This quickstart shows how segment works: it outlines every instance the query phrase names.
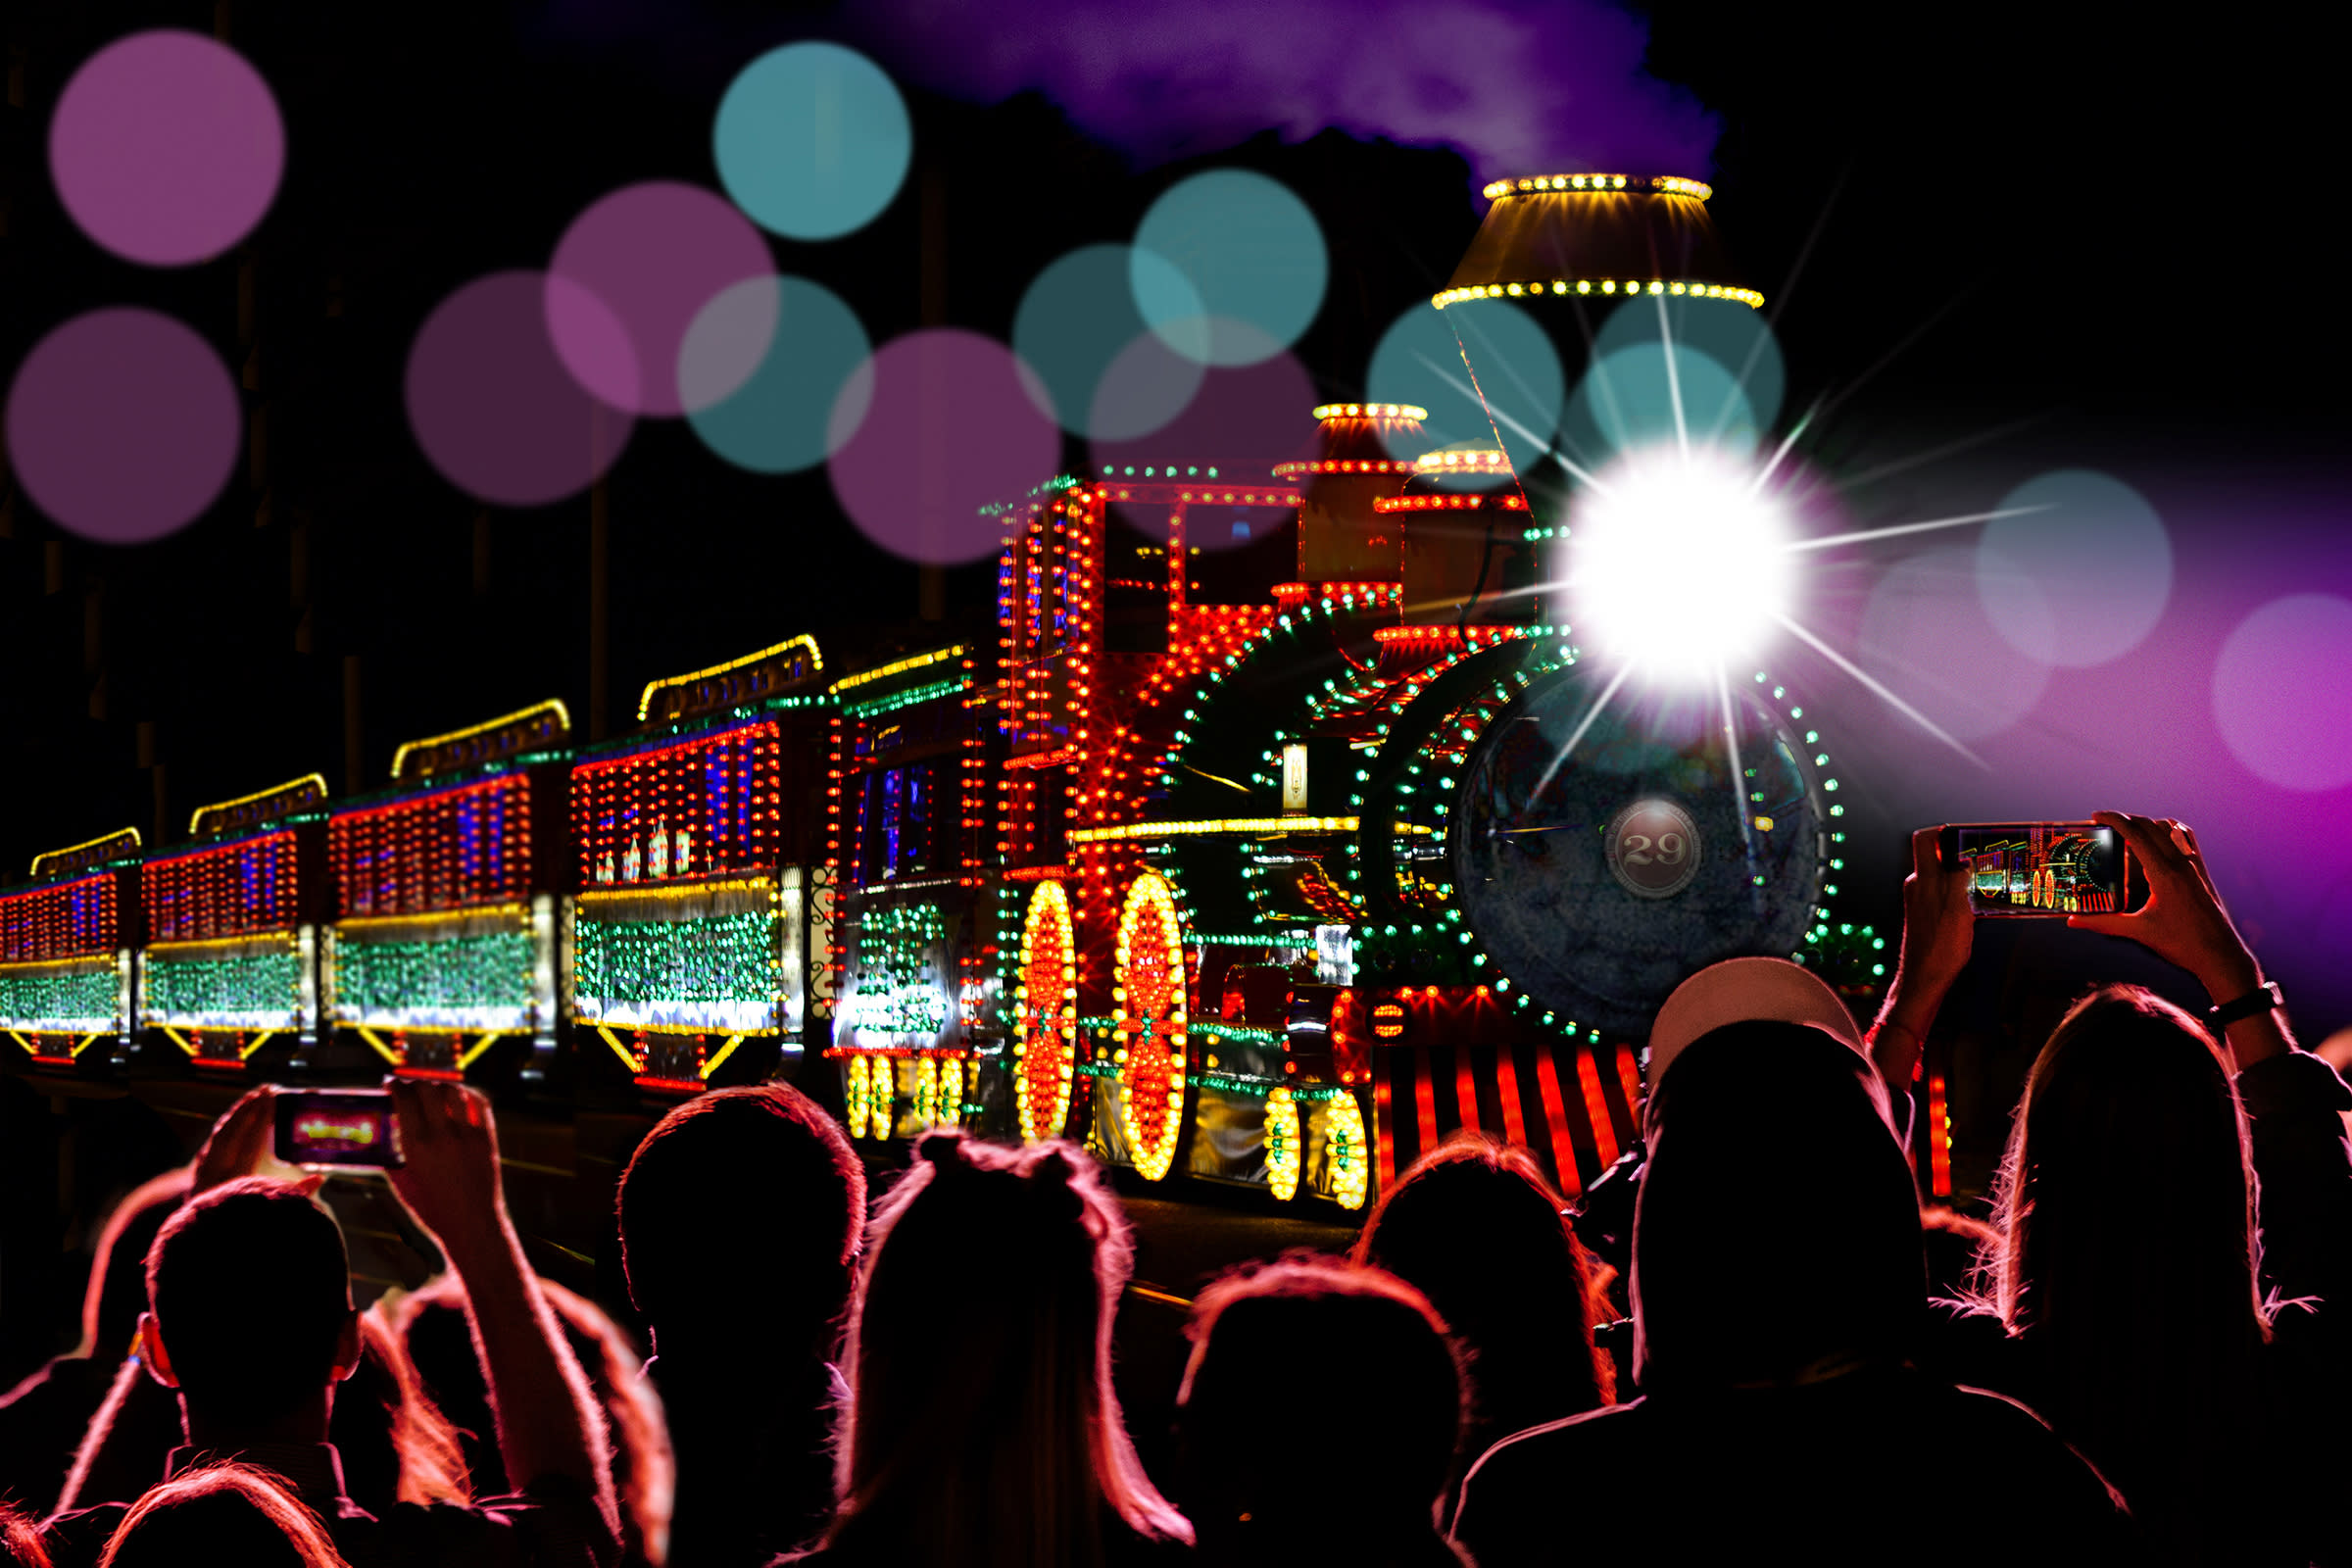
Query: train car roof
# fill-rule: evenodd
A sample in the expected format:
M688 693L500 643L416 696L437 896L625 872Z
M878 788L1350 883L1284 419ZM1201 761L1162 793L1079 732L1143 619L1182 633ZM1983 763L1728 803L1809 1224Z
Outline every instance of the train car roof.
M138 862L144 858L143 840L136 826L122 828L82 843L36 855L29 867L30 886L46 885L110 867ZM19 888L7 890L12 893L25 890Z

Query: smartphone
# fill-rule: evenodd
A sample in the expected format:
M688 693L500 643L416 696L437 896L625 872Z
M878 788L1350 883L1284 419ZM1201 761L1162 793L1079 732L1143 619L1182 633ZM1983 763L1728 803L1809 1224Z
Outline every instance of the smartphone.
M275 1123L274 1153L288 1164L320 1167L393 1168L403 1164L391 1096L384 1090L301 1091L280 1089L274 1096Z
M2129 848L2115 830L2093 822L2035 822L2032 823L1948 824L1939 829L1938 856L1941 865L1968 870L1970 906L1976 915L2002 917L2064 917L2079 913L2122 912L2132 906Z

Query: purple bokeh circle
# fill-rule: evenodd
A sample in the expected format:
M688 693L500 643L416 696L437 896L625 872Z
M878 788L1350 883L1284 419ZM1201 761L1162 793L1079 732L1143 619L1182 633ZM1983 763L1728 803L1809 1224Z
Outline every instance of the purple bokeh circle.
M1310 414L1317 401L1312 378L1293 354L1279 350L1249 365L1209 368L1198 391L1181 413L1151 434L1125 440L1096 440L1090 444L1090 477L1109 483L1180 481L1262 493L1300 482L1273 477L1272 468L1283 462L1314 457L1319 430ZM1189 506L1186 536L1189 546L1211 551L1252 545L1288 523L1291 514L1283 509ZM1156 502L1117 507L1123 518L1152 537L1164 537L1170 507ZM1115 364L1104 381L1114 383L1123 369ZM1130 354L1155 355L1150 347L1131 346ZM1227 330L1253 330L1239 322Z
M2229 634L2216 661L2211 692L2217 725L2231 754L2248 769L2272 783L2292 790L2318 792L2352 786L2352 602L2334 595L2310 593L2278 598L2254 611Z
M226 367L206 340L174 318L140 308L119 307L85 313L53 329L25 357L11 384L5 415L8 457L28 495L56 523L89 540L131 545L161 537L188 524L218 498L235 465L242 421L238 396Z
M1059 429L1044 411L1051 403L1034 373L1004 344L968 331L949 328L918 331L889 342L856 372L835 403L837 423L864 409L855 433L838 442L829 464L831 482L843 509L869 539L902 558L934 564L959 564L989 557L1000 548L1002 524L979 511L986 505L1016 500L1054 475L1059 456Z
M585 389L607 404L640 414L672 416L711 405L735 389L681 386L680 362L694 320L721 294L745 281L773 275L772 257L755 225L716 193L679 182L654 181L624 187L597 201L574 220L556 246L549 276L572 287L548 289L546 307L549 329L563 363ZM757 366L766 344L747 345L745 365Z
M286 154L283 122L267 82L240 54L212 38L179 29L158 29L125 36L89 57L69 80L51 122L48 151L52 178L68 212L93 242L129 261L159 267L189 265L216 257L242 239L265 215L278 185Z
M1986 614L1979 590L1978 553L1963 547L1945 547L1917 554L1885 572L1869 595L1859 633L1858 663L1944 731L1963 741L1993 735L2011 727L2034 708L2049 683L2049 665L2024 654L2005 641Z
M545 301L550 292L570 292L568 285L532 270L509 270L486 275L457 289L430 314L413 340L404 380L409 423L428 460L451 483L483 501L508 506L538 506L573 495L599 478L622 452L633 425L632 415L594 400L570 377L549 335ZM595 320L594 301L574 301L576 319Z

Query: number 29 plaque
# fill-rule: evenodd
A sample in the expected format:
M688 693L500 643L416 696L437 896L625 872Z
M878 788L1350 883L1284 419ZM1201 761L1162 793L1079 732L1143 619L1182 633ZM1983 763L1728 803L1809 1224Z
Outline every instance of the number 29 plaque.
M1636 801L1617 811L1606 829L1606 861L1618 883L1637 898L1664 899L1682 892L1694 878L1700 858L1700 839L1694 819L1682 806L1671 800L1653 797Z

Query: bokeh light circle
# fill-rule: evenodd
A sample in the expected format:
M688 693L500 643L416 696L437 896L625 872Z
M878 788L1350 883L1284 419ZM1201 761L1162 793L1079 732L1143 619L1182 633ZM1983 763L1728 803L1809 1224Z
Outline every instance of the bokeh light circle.
M835 433L857 424L833 453L828 469L836 497L851 518L870 540L905 560L953 565L994 555L1001 545L1001 523L981 507L1017 500L1054 474L1059 455L1059 432L1044 409L1047 399L1034 374L1005 345L958 328L911 332L885 345L852 375L835 407Z
M175 318L140 308L119 307L88 312L54 328L34 346L13 376L4 416L9 461L28 496L59 525L89 540L132 545L168 535L197 518L220 495L235 465L242 421L237 393L226 368L210 344Z
M158 28L122 38L86 60L68 82L51 121L48 153L52 177L67 212L92 241L123 259L150 266L184 266L217 257L244 238L268 211L279 183L285 157L284 127L275 100L262 75L233 48L192 31Z
M733 207L712 192L679 181L650 181L621 188L598 200L573 220L555 250L545 303L549 332L563 362L587 392L611 407L658 416L690 412L679 371L685 339L697 317L737 283L772 275L772 260L762 237ZM754 353L743 361L747 368L760 362Z
M802 241L829 240L861 228L887 207L903 183L911 158L912 131L904 99L887 74L864 55L833 43L800 42L773 49L741 70L722 97L713 126L713 152L721 183L735 204L765 230Z
M1329 259L1320 227L1302 201L1276 180L1247 171L1215 170L1189 177L1162 193L1147 212L1136 233L1131 284L1137 308L1153 332L1183 357L1207 365L1229 367L1255 363L1297 342L1319 311L1328 282Z
M1786 386L1786 365L1765 314L1738 302L1669 295L1624 301L1608 314L1592 343L1595 361L1629 348L1649 347L1653 352L1668 341L1702 356L1730 373L1729 386L1738 397L1714 395L1714 389L1685 386L1686 415L1694 439L1716 440L1715 432L1742 418L1758 430L1770 429L1780 410Z
M1586 465L1661 442L1690 442L1743 455L1756 450L1762 426L1732 369L1689 344L1654 341L1626 346L1597 357L1578 383L1561 423L1562 446Z
M1314 456L1318 430L1310 413L1317 400L1313 380L1295 355L1276 350L1255 363L1207 370L1200 393L1178 417L1150 435L1122 441L1097 440L1090 445L1091 475L1110 484L1184 482L1203 498L1187 505L1187 546L1212 552L1249 547L1289 526L1291 510L1223 502L1225 493L1269 492L1298 482L1271 477L1277 464ZM1152 538L1165 538L1170 508L1166 502L1129 505L1112 503L1123 518ZM1227 323L1227 332L1238 337L1250 330L1243 323Z
M1858 640L1858 663L1942 729L1964 742L2010 728L2034 709L2048 685L2050 666L2016 650L1991 626L1976 589L1978 559L1975 550L1951 545L1913 556L1886 571L1868 595Z
M1498 431L1515 470L1524 474L1550 449L1561 417L1566 384L1558 354L1539 324L1523 310L1506 302L1479 302L1440 312L1424 304L1409 308L1382 334L1367 370L1365 400L1417 406L1429 411L1420 436L1394 429L1383 436L1393 457L1410 461L1425 452L1464 443L1491 447Z
M2153 508L2133 489L2106 475L2085 470L2064 470L2037 477L2012 491L1995 510L2023 513L1987 523L1980 535L1980 589L1988 618L2017 651L2046 662L2079 667L2106 663L2137 647L2156 626L2170 599L2174 561L2167 530ZM2019 582L2031 582L2037 594L2019 594ZM2045 607L2063 607L2063 613L2048 615Z
M866 378L846 401L843 395L872 352L868 336L854 311L833 292L803 277L746 279L721 294L696 318L686 336L679 372L693 429L714 453L741 467L760 472L787 472L814 466L852 437L862 422L872 382ZM741 366L749 344L765 344L749 368Z
M569 286L536 271L511 270L485 275L452 292L427 318L412 343L403 389L411 427L429 462L452 484L484 502L512 506L539 506L578 493L602 475L624 449L634 422L628 412L600 403L581 388L563 363L549 334L546 295ZM590 302L577 301L574 314L586 314Z
M1121 245L1096 244L1069 252L1047 267L1027 288L1014 317L1012 347L1036 372L1051 397L1053 415L1072 432L1111 440L1133 439L1162 428L1192 402L1206 370L1200 362L1176 352L1152 330L1137 306L1133 277L1148 276L1154 296L1177 301L1190 295L1192 285L1182 272L1157 256ZM1193 295L1187 313L1197 317L1202 307Z
M2296 791L2330 791L2352 785L2352 601L2330 594L2307 593L2277 598L2254 611L2230 633L2217 658L2211 686L2215 721L2231 754L2248 769L2273 784Z

